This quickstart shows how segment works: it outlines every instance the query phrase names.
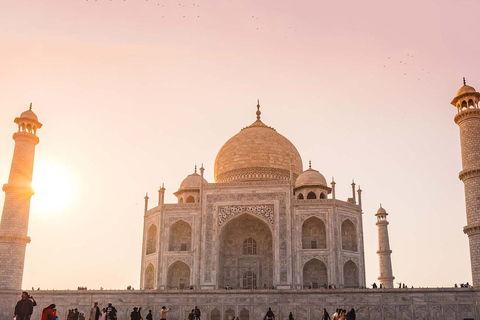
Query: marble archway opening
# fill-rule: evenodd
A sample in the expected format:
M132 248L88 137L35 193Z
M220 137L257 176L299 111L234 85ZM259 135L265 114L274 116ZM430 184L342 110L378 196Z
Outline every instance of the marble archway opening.
M219 261L218 284L219 288L223 288L227 286L237 289L249 289L262 288L266 285L267 288L271 288L273 284L273 239L272 232L267 224L261 219L247 213L243 213L229 221L223 227L220 232L219 239Z
M316 289L322 287L327 287L328 283L327 267L323 262L319 260L314 258L306 263L303 268L303 288L312 288Z
M177 261L169 266L167 274L167 289L187 289L190 285L190 267L185 263L181 261Z

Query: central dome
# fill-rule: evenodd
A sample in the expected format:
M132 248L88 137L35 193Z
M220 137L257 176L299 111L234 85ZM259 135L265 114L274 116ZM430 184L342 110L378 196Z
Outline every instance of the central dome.
M260 112L257 110L257 120L251 125L243 129L225 143L218 153L215 161L214 170L214 177L216 182L242 181L263 180L286 180L290 179L290 169L295 175L299 175L303 170L301 157L294 145L288 139L276 132L276 130L264 124L260 119Z

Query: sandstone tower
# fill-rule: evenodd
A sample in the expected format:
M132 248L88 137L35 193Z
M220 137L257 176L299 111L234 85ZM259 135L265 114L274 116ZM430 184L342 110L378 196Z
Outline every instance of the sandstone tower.
M459 173L459 177L464 184L467 224L464 228L464 233L468 234L469 240L472 274L473 286L480 286L480 113L479 104L480 94L473 87L466 85L464 77L463 85L458 91L455 98L451 102L457 109L457 114L454 119L455 123L459 125L463 170Z
M377 220L376 224L378 227L378 234L379 250L376 252L379 256L379 267L380 275L378 279L383 288L393 288L393 280L394 280L392 268L391 257L392 250L390 249L388 231L388 225L389 223L386 218L388 214L385 209L381 205L376 214Z
M42 125L33 111L32 112L30 103L30 109L22 113L20 117L16 118L14 121L18 126L18 132L14 133L15 146L8 183L3 186L3 190L5 193L5 199L0 226L0 290L5 289L12 289L16 290L21 289L24 266L26 244L30 242L30 238L27 235L29 218L30 202L31 197L34 193L31 185L33 169L35 146L39 143L39 139L36 135L36 130L42 127Z

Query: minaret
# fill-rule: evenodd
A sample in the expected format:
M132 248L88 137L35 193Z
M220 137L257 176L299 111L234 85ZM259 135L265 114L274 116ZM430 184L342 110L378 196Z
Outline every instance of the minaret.
M383 209L381 205L376 214L377 220L376 224L378 227L378 234L379 250L376 252L379 256L379 267L380 275L378 279L383 288L393 288L393 280L394 280L392 268L391 257L392 250L390 249L388 231L388 225L389 223L386 218L388 214L384 208Z
M470 252L473 286L480 287L480 185L480 111L479 106L480 94L473 87L466 85L465 78L463 78L463 85L458 91L455 98L451 102L457 109L457 114L454 119L455 123L460 127L460 138L463 170L459 174L459 179L463 181L464 185L467 225L463 230L469 237Z
M20 117L13 120L18 126L18 132L14 133L13 138L15 141L15 145L8 183L3 185L3 190L5 193L5 199L2 216L0 224L0 290L5 289L20 290L22 285L26 246L31 241L27 235L28 231L30 204L31 197L34 193L31 186L33 170L35 146L39 143L39 139L36 135L36 130L42 127L30 104L30 109L22 113Z

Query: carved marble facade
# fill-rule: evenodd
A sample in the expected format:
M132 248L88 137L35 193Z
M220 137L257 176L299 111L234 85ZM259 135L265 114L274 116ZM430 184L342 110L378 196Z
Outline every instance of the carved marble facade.
M296 199L292 182L275 180L228 183L204 183L199 193L200 203L190 204L185 203L161 205L147 211L145 215L145 231L143 245L141 288L157 290L172 289L216 289L228 286L239 289L264 288L294 289L322 287L332 285L339 287L365 287L365 275L362 218L361 208L357 205L336 199ZM158 232L152 237L152 230ZM153 237L156 242L152 245Z

